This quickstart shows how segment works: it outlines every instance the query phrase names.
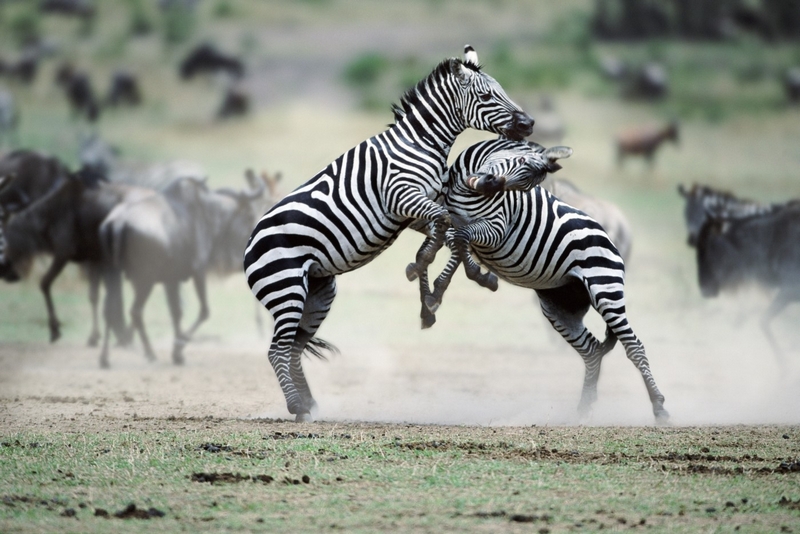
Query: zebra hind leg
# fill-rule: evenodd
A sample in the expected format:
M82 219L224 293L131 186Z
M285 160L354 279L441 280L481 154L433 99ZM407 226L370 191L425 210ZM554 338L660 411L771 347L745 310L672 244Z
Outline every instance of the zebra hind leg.
M610 329L624 347L628 358L640 372L644 381L651 402L654 415L658 424L666 424L669 419L669 413L663 407L665 399L657 386L649 366L649 362L646 355L644 345L633 332L627 320L624 304L617 301L598 308L598 311Z
M602 359L616 344L616 337L610 329L606 329L606 339L601 342L584 326L583 319L591 305L589 296L582 284L576 281L557 288L536 291L543 313L553 327L578 353L584 361L585 373L578 410L579 416L584 420L590 413L592 404L597 400L597 387Z
M311 422L317 410L317 404L312 395L307 381L303 371L301 357L304 352L325 360L325 352L338 352L334 346L320 339L314 337L321 324L327 316L337 291L335 277L331 276L320 278L309 277L308 293L301 318L292 348L289 367L289 372L293 383L300 398L300 409L295 413L297 422Z

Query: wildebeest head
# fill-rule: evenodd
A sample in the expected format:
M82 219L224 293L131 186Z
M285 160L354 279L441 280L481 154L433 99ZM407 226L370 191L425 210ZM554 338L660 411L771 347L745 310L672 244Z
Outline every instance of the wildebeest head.
M733 278L737 271L735 262L731 261L732 252L730 243L724 238L730 227L730 223L723 217L708 213L701 226L695 242L698 272L698 280L702 296L709 298L717 296L722 288L732 285Z
M696 246L701 228L710 216L731 217L743 217L770 210L779 205L762 205L752 200L739 198L729 192L715 189L704 185L694 184L688 189L681 184L678 187L678 192L685 200L684 217L688 233L687 243L691 246Z
M510 149L498 151L488 157L476 172L472 173L467 180L468 187L479 193L488 196L504 191L517 190L528 191L543 181L548 173L556 172L563 167L557 163L558 159L569 157L573 153L571 148L562 146L552 147L547 149L535 143L529 142L519 142L517 146Z

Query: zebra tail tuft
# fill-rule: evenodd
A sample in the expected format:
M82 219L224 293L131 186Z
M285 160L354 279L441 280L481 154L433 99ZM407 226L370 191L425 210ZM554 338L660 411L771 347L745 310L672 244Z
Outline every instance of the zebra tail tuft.
M333 355L340 354L339 349L330 343L319 338L312 338L307 344L305 348L305 352L307 355L314 356L322 360L328 360L326 353L332 354Z

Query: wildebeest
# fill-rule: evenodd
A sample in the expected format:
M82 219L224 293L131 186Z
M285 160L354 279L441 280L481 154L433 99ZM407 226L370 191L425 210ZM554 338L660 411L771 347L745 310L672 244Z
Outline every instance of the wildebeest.
M0 192L0 204L6 211L15 212L20 211L42 196L64 180L69 173L68 169L56 158L32 150L20 149L8 153L0 159L0 177L6 176L14 179L13 183Z
M137 77L133 73L126 71L120 70L113 73L111 80L109 89L105 101L108 106L128 105L133 106L141 104L142 96Z
M187 80L193 78L196 74L224 72L236 79L241 78L245 72L245 68L241 60L233 56L221 52L215 47L209 43L202 43L190 51L181 63L179 70L182 79Z
M155 355L145 328L143 309L155 284L162 283L166 292L174 334L172 357L174 364L184 363L183 349L195 331L210 316L206 296L206 274L212 272L230 272L240 267L242 253L251 229L260 211L265 185L248 173L249 189L238 192L229 189L209 190L204 181L193 178L178 178L153 196L130 202L124 202L115 207L102 224L100 235L109 264L122 269L134 288L134 301L130 309L131 326L138 333L148 358L154 359ZM185 332L181 326L180 283L191 278L200 302L200 312L194 323ZM108 333L106 333L100 365L108 366Z
M630 256L632 244L632 230L629 222L618 206L606 200L589 195L582 191L574 184L568 180L550 175L539 185L562 201L584 212L590 216L602 226L617 249L627 266Z
M120 157L120 149L106 141L96 133L92 133L81 140L79 148L79 159L82 165L94 168L106 175L111 182L117 182L159 190L181 177L193 177L197 179L203 179L207 174L204 168L196 162L183 160L178 160L156 163L143 163L122 161Z
M0 60L0 75L5 75L11 80L15 80L25 84L29 84L33 82L36 77L38 71L39 55L35 52L31 50L24 50L16 61L9 62L4 60Z
M42 12L56 14L71 16L86 19L92 19L95 15L95 8L93 3L89 0L42 0L39 4L39 8Z
M99 117L100 113L100 105L93 88L88 73L74 69L71 64L65 63L57 69L56 82L64 91L72 110L74 116L78 116L85 115L86 119L91 122L95 122Z
M723 291L734 289L746 283L754 283L768 289L777 290L777 294L761 318L760 325L781 366L785 366L781 350L770 329L770 322L791 303L800 301L800 202L793 202L781 205L774 205L754 215L743 216L709 213L698 234L696 245L696 252L699 284L703 297L714 297Z
M630 72L623 82L622 91L622 96L631 99L657 100L665 97L668 92L668 77L666 71L662 65L658 63L651 62L643 65L641 67Z
M60 338L60 324L53 305L50 290L52 283L69 262L81 263L89 269L90 296L93 312L93 326L89 341L92 346L99 338L97 307L99 284L102 277L107 289L104 312L108 327L112 328L121 344L127 342L122 309L121 277L118 271L106 268L99 240L99 226L114 206L126 198L131 199L152 194L149 190L132 188L121 184L107 184L101 176L86 169L62 177L42 195L20 210L12 212L4 209L2 231L7 244L4 257L0 261L0 276L8 281L19 280L22 269L38 254L48 254L53 257L50 266L39 282L47 307L51 343ZM15 183L23 178L16 174Z
M684 217L688 233L687 243L692 247L696 246L701 227L705 224L710 215L725 217L743 218L767 213L776 208L784 206L788 203L764 204L748 199L741 198L728 191L713 188L707 185L694 184L688 189L681 183L678 187L678 192L685 199Z
M617 162L620 167L625 158L631 156L643 156L651 168L654 163L654 157L656 152L665 141L669 140L678 145L679 133L677 121L672 121L665 125L659 126L648 126L628 129L619 133L616 138Z
M19 113L12 94L7 90L0 87L0 150L7 145L11 145L11 139L16 133L19 120Z
M250 109L250 97L249 93L239 86L228 87L225 93L221 104L217 114L217 119L224 119L237 116L242 116L247 115Z
M795 104L800 102L800 67L795 67L787 70L784 76L784 86L787 97L790 102Z

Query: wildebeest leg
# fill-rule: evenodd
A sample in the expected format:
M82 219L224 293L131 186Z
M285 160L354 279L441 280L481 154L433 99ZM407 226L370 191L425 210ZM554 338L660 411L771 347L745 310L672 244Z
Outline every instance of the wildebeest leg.
M131 308L131 320L133 328L138 332L143 345L146 358L150 361L155 361L156 357L151 345L145 329L143 318L143 310L153 288L153 283L149 281L134 281L134 301Z
M788 304L792 302L800 299L800 296L796 290L787 292L780 291L762 316L760 321L760 325L769 343L782 370L786 371L786 362L783 353L773 335L770 326L771 321L781 312L785 309Z
M164 286L173 327L174 337L172 356L174 365L181 365L184 363L183 350L189 339L188 335L183 333L181 329L182 310L180 300L180 282L176 280L172 281L164 282Z
M585 288L577 279L565 285L561 287L536 291L542 311L553 327L578 353L585 362L585 374L581 397L578 407L580 417L586 417L597 397L597 385L603 356L613 348L617 338L607 329L606 338L602 343L584 326L583 319L591 305L591 300Z
M90 263L85 265L89 286L89 300L91 308L92 320L92 328L87 343L88 347L96 347L100 338L99 321L98 314L99 292L102 270L100 265Z
M50 333L50 341L55 343L60 337L60 323L56 315L50 291L53 282L64 268L67 262L65 259L55 256L49 268L40 281L40 287L45 299L48 315L48 322Z
M207 297L205 273L199 273L192 276L193 282L200 306L198 317L186 333L186 338L191 338L201 324L209 318L210 314Z

